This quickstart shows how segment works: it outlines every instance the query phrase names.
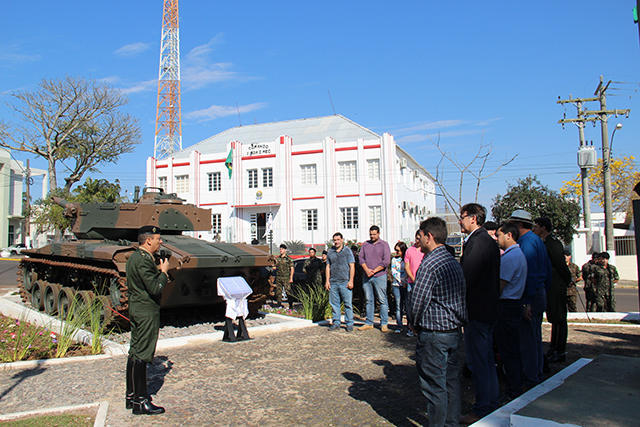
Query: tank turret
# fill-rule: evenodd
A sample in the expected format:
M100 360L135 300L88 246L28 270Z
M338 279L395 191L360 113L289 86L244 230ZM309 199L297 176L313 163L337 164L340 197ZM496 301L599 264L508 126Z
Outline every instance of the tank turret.
M54 196L53 201L64 208L63 216L72 219L71 230L77 239L83 240L90 239L128 240L136 241L138 229L146 225L154 225L159 227L164 234L178 235L185 231L211 231L211 209L199 208L191 204L185 204L183 199L178 198L175 194L168 194L159 188L150 189L146 187L141 198L135 203L82 203L70 202Z

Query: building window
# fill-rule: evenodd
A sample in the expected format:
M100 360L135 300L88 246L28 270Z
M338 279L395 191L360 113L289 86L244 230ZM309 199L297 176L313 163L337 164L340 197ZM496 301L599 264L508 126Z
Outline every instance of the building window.
M312 230L318 230L318 220L317 222L318 213L317 209L309 209L307 210L302 210L303 220L303 229L311 231Z
M339 162L339 176L340 182L353 182L357 181L356 166L356 161L350 161L348 162Z
M273 169L271 168L264 168L262 169L263 179L263 188L272 187L273 187Z
M167 181L167 177L158 177L158 187L163 189L164 193L168 191Z
M342 225L342 229L351 229L358 228L358 207L348 207L346 208L340 208Z
M176 193L185 193L189 192L189 176L187 175L177 175L179 176L175 176L175 189Z
M371 181L379 181L380 179L380 160L378 159L370 159L368 160L367 161L367 166L368 180Z
M221 173L219 172L215 172L213 173L208 173L208 187L209 191L221 191Z
M217 234L221 234L222 230L221 218L222 214L216 213L212 215L212 232Z
M374 225L381 226L381 206L369 206L369 221L370 225Z
M316 164L310 164L308 165L301 165L301 185L317 185L317 171Z
M257 169L252 169L248 170L248 188L258 188L258 173Z
M634 236L614 236L615 250L616 256L636 256L635 238Z

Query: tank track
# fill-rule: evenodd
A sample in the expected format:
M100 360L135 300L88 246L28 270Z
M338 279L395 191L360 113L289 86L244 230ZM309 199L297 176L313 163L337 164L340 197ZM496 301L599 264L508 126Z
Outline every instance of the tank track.
M102 268L84 264L69 262L56 261L52 260L36 258L24 258L19 264L17 271L17 279L19 292L23 302L31 304L31 292L26 289L24 285L24 268L28 263L44 265L72 271L84 271L102 274L116 278L120 295L119 299L120 303L117 307L110 307L114 312L126 319L128 314L128 302L127 295L128 289L125 277L121 277L118 271L114 268Z

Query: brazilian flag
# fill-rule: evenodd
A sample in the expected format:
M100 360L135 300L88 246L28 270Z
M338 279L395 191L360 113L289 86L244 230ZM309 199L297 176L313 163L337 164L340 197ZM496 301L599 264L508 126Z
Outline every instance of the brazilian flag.
M232 159L233 149L230 149L228 156L225 162L225 166L227 167L229 176L229 180L230 178L231 180L233 167L232 164Z

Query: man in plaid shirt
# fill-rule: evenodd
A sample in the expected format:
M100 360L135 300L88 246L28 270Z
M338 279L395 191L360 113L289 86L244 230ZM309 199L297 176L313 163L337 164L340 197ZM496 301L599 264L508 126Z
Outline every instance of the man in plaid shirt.
M410 308L412 323L411 327L418 336L416 348L416 364L420 380L421 389L427 400L427 412L430 426L457 426L460 418L461 408L460 382L458 378L459 368L459 348L462 337L461 327L467 322L466 291L464 275L460 265L444 246L447 236L446 222L436 216L421 222L419 233L421 249L425 255L418 269L410 303Z

